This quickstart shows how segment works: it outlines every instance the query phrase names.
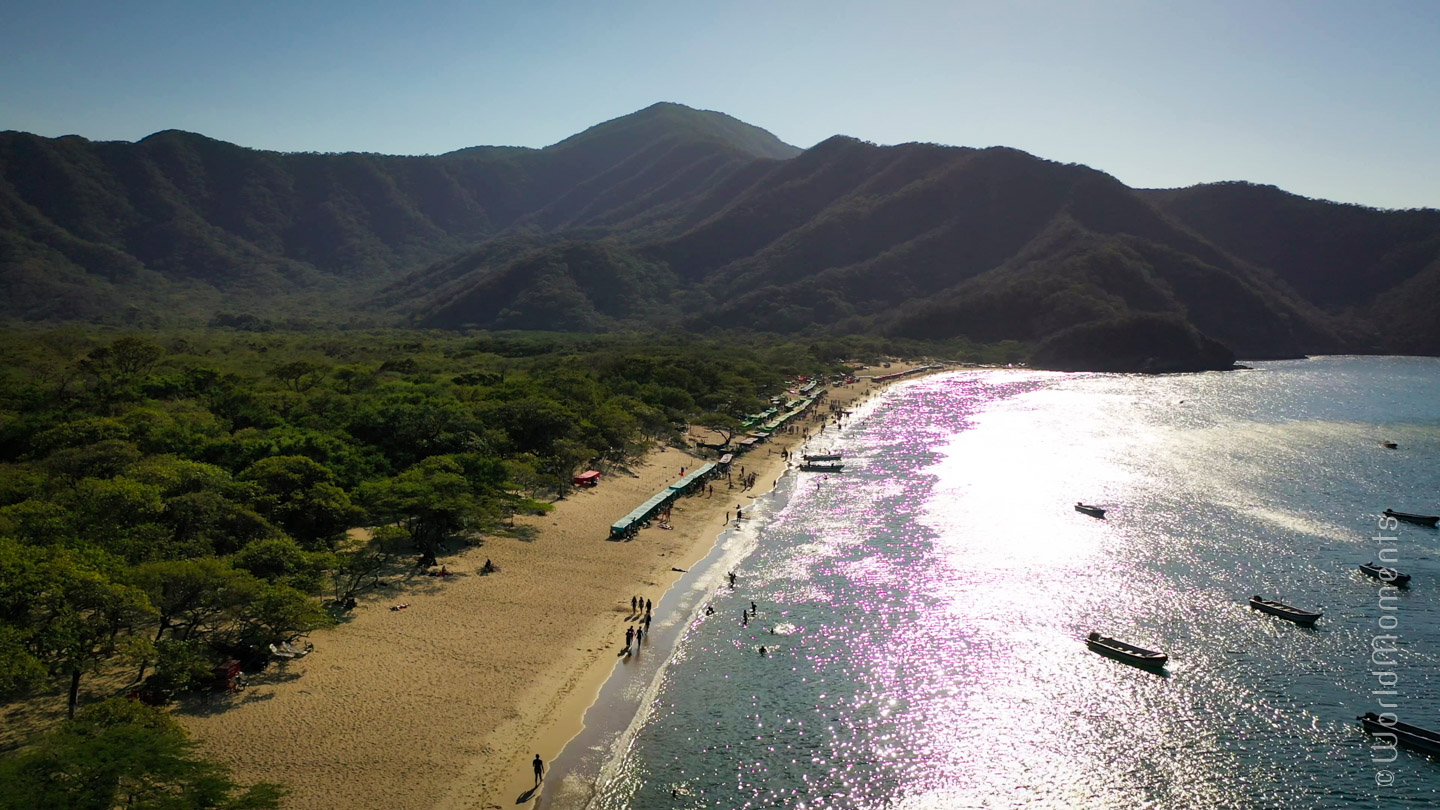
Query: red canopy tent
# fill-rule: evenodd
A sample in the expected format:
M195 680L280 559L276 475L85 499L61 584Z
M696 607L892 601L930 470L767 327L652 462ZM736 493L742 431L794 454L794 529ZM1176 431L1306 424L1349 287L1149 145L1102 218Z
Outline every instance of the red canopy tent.
M236 691L239 687L238 677L242 671L242 666L240 661L232 659L219 666L213 668L212 673L213 681L216 689L222 689L226 691Z

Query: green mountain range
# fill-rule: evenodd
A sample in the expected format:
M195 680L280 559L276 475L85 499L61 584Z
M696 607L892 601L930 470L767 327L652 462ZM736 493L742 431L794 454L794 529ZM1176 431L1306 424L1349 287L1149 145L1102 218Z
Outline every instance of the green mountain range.
M1131 323L1129 334L1154 335L1158 324L1173 324L1177 341L1211 350L1213 340L1249 357L1344 351L1440 354L1440 327L1427 306L1440 299L1440 210L1385 211L1303 198L1269 187L1230 182L1175 190L1137 190L1087 166L1050 162L1010 148L975 149L915 143L884 147L837 135L803 152L727 115L659 103L541 149L482 146L426 157L262 152L174 130L131 143L0 133L0 306L11 320L133 322L207 320L219 311L335 321L350 318L423 326L597 331L635 326L829 333L872 333L914 338L1041 341L1059 335L1112 334L1093 325Z

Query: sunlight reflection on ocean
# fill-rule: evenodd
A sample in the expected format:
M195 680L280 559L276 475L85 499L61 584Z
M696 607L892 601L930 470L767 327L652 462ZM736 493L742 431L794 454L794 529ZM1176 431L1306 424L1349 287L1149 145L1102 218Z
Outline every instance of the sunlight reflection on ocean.
M1374 556L1375 514L1387 507L1434 512L1440 505L1440 361L1407 358L1326 358L1264 365L1254 372L1146 377L995 371L957 372L898 386L858 413L828 447L845 452L844 475L799 474L789 501L759 531L736 590L716 593L714 616L697 616L666 673L648 717L595 801L602 808L692 808L1215 807L1421 807L1440 802L1440 764L1403 752L1394 765L1398 784L1380 789L1356 715L1375 708L1368 652L1378 612L1375 586L1354 568ZM1398 531L1399 567L1416 576L1400 610L1402 718L1440 728L1440 573L1435 532L1410 526ZM1081 640L1091 629L1170 653L1163 675L1132 668L1089 652ZM1327 613L1316 630L1305 630L1250 611L1244 603L1253 592ZM1108 507L1103 522L1075 512L1076 500ZM739 616L753 598L759 615L743 628Z

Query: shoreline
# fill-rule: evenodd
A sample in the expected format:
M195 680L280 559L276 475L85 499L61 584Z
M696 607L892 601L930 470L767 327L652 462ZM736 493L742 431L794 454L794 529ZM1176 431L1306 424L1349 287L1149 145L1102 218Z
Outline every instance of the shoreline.
M546 516L516 518L516 527L528 527L530 537L493 537L442 559L457 575L446 580L409 576L392 588L367 593L342 625L310 635L316 652L265 673L218 709L187 706L175 714L209 753L232 767L239 781L279 780L292 790L284 808L498 808L533 801L530 759L537 753L550 764L585 727L584 718L616 669L633 593L659 603L696 564L708 558L729 526L724 513L769 493L788 466L778 451L798 447L807 437L782 433L733 462L759 478L754 491L719 489L711 496L695 495L675 502L670 532L652 525L624 543L607 540L610 524L700 460L671 446L651 451L629 473L609 474L596 489L575 491ZM847 404L874 393L901 377L877 383L863 377L856 383L830 389L828 398L799 426L830 424L829 403ZM500 570L483 577L477 571L489 558ZM404 611L385 609L404 602Z

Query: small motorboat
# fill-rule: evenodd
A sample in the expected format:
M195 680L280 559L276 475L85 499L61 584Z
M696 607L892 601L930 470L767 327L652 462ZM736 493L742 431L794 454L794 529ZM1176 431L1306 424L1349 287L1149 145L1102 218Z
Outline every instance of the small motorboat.
M815 462L838 461L842 460L842 454L838 453L829 453L825 454L806 454L801 457L806 462Z
M1419 525L1424 525L1434 527L1440 522L1440 516L1415 514L1396 511L1391 509L1385 509L1384 515L1398 520Z
M1378 715L1372 712L1368 712L1359 718L1364 730L1372 734L1393 736L1396 743L1431 754L1440 754L1440 732L1434 731L1400 721L1386 722Z
M1074 507L1076 511L1099 519L1105 519L1106 509L1102 507L1093 505L1088 505L1081 502L1077 502Z
M1123 662L1142 667L1162 667L1169 659L1165 653L1147 649L1090 631L1086 639L1086 644L1091 650Z
M1387 440L1387 441L1382 442L1382 446L1388 449L1398 449L1398 445L1396 442Z
M1264 599L1258 595L1250 597L1249 604L1251 608L1295 623L1304 626L1313 626L1323 614L1319 612L1310 612L1286 605L1277 601Z
M801 471L828 473L839 473L843 471L844 465L840 463L832 462L818 462L820 463L805 462L800 465Z
M1388 567L1382 566L1372 562L1359 565L1360 570L1367 575L1396 586L1405 586L1410 582L1411 576Z

